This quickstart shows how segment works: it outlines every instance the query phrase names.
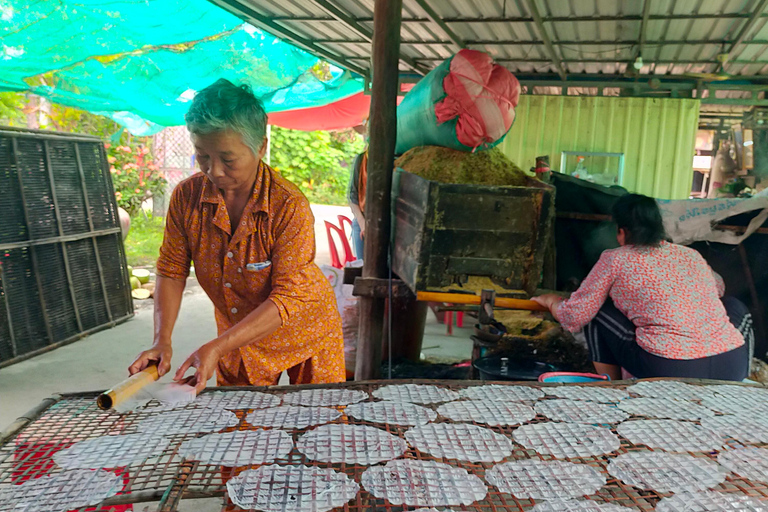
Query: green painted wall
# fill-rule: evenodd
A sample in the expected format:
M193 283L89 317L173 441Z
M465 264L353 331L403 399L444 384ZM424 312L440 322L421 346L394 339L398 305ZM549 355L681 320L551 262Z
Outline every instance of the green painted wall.
M622 185L631 191L663 199L688 199L693 175L692 164L699 112L700 101L693 99L670 99L607 97L522 95L516 110L516 121L500 147L504 153L523 169L528 170L534 165L536 155L550 155L550 167L559 172L561 151L580 151L624 153L625 157Z

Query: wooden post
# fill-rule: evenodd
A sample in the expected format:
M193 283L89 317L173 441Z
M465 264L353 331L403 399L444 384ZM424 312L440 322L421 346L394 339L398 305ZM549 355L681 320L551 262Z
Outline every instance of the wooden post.
M363 278L388 278L388 258L391 224L391 191L396 135L396 102L399 79L400 34L402 10L402 0L375 0L374 13L374 29L372 45L372 70L373 76L371 97L366 204L365 261L363 271ZM355 380L379 379L380 373L385 300L380 298L360 297L360 324L355 373Z

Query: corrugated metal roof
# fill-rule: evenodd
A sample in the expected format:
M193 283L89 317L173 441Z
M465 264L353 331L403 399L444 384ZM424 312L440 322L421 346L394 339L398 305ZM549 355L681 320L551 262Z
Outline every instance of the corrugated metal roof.
M422 6L427 5L467 47L486 51L516 74L542 75L559 79L555 59L560 60L569 79L582 76L644 79L659 77L710 81L710 77L690 77L688 73L727 73L736 77L768 84L768 40L768 0L403 0L403 20L401 34L401 72L423 74L456 52L458 47ZM374 0L211 0L245 19L284 39L296 34L294 42L325 58L362 74L369 74ZM543 41L545 35L552 41L555 55L551 55ZM643 65L637 73L632 65L638 55L642 57ZM537 8L542 20L541 27L534 20L531 7ZM717 57L729 53L728 61L723 65ZM302 38L312 42L313 48L302 44Z

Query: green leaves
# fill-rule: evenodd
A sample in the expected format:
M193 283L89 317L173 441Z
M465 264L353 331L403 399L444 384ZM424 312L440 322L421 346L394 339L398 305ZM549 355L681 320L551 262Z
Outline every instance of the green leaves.
M356 155L364 151L365 145L363 138L351 130L340 132L329 132L323 131L305 132L273 127L271 133L271 165L281 172L283 176L297 185L312 203L346 205L346 193L353 163Z

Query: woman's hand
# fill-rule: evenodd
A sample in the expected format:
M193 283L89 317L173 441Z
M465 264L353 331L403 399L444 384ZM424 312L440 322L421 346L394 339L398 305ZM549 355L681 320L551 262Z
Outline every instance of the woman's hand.
M188 357L175 374L174 380L178 382L186 381L187 383L195 387L197 395L206 387L207 381L213 376L219 360L221 356L219 350L214 342L209 342L201 347ZM191 367L198 369L192 379L187 381L184 376L186 372Z
M128 369L131 376L141 371L154 364L158 366L158 373L160 377L166 374L171 369L172 348L170 342L166 343L158 342L151 348L140 353Z
M555 307L564 299L558 295L554 294L546 294L537 297L533 297L532 300L547 308L551 313L555 314Z

